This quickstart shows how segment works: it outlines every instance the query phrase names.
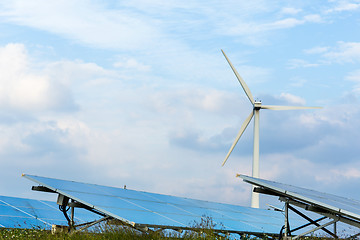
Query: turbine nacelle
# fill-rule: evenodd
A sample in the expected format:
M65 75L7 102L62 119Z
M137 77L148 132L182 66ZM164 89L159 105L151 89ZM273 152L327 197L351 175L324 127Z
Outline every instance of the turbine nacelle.
M260 110L261 109L261 105L262 105L261 101L255 101L253 105L253 109L256 110Z

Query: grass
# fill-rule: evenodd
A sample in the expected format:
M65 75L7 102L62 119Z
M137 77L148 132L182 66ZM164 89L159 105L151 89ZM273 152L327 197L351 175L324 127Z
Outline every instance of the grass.
M230 239L226 236L217 234L213 229L215 225L210 217L203 217L200 223L194 222L192 227L197 229L197 231L184 230L180 232L176 231L163 230L155 231L149 231L145 233L132 228L121 225L115 225L103 224L90 232L85 231L72 234L61 232L52 235L51 231L38 228L29 229L9 228L10 229L0 228L0 240L5 239L37 239L44 240L48 239L75 240L80 240L84 239L95 240L119 239L124 240L136 239L147 240L170 239L182 239L186 240L199 239L210 239L208 240L216 239L223 240Z
M64 233L52 234L50 230L36 229L18 229L14 228L10 229L0 228L0 240L7 239L15 239L24 240L24 239L55 240L115 240L119 239L124 240L131 240L135 239L144 240L158 240L162 239L177 240L223 240L227 240L232 238L219 235L210 229L202 229L205 231L194 232L196 231L173 232L165 231L142 233L133 229L127 228L109 228L102 232L81 232L74 234ZM319 237L313 236L311 237L307 236L307 237L300 238L304 240L317 240L332 239L334 238ZM262 239L268 239L266 238L260 238L252 237L245 235L239 239L249 240Z
M97 232L82 232L73 234L65 233L52 234L50 231L41 229L0 229L0 239L34 239L47 240L45 239L78 240L87 239L92 240L123 239L121 240L139 239L146 240L169 239L182 239L186 240L197 239L229 239L218 235L214 232L208 229L207 232L200 232L186 231L181 233L160 231L158 232L151 232L144 234L132 229L124 228L118 228L116 229L109 229L103 232L95 233Z
M162 239L191 240L227 240L234 239L224 234L220 234L214 230L215 225L210 217L206 217L204 216L199 223L194 221L191 227L197 231L191 230L177 231L167 230L151 231L143 232L123 225L109 224L105 223L100 225L91 231L85 231L74 233L60 232L52 235L51 231L38 228L29 229L9 228L0 228L0 240L7 239L17 239L21 240L26 239L34 239L45 240L49 239L62 240L110 240L114 239L129 240L137 239L144 240L158 240ZM259 239L269 239L266 237L262 238L258 238L247 235L241 236L237 235L236 239L252 240ZM301 239L307 240L330 239L330 238L312 236L308 236ZM219 225L215 228L219 229Z

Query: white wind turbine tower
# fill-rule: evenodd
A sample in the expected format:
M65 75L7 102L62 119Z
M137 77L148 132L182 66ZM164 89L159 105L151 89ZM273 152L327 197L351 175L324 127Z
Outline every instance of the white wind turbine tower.
M234 148L240 138L254 115L255 115L254 120L254 134L253 157L252 172L252 176L258 178L259 176L259 115L260 109L281 110L285 110L308 109L316 109L322 107L314 107L292 106L282 106L266 105L262 105L261 101L255 101L248 87L245 82L238 73L226 55L223 50L221 50L226 59L236 76L246 94L253 106L253 110L242 125L238 134L222 164L223 167L226 162ZM251 207L255 208L259 208L259 194L252 191Z

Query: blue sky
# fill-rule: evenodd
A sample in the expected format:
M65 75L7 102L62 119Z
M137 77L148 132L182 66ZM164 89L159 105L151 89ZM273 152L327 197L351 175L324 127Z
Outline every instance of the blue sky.
M51 198L30 190L31 183L19 177L23 173L122 187L125 183L127 188L249 206L250 200L250 187L235 177L236 173L251 175L252 147L252 123L248 128L224 168L221 164L242 123L251 111L251 105L219 49L224 50L257 99L269 105L323 106L322 110L280 111L262 111L260 118L260 173L263 178L360 199L360 193L354 190L360 185L360 108L359 104L360 84L360 1L170 1L79 1L14 1L0 1L0 160L2 168L0 194L14 196L38 198ZM260 204L267 204L264 198Z

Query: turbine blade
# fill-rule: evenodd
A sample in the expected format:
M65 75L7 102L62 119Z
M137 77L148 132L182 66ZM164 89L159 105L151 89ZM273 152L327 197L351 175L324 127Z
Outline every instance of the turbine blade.
M226 155L225 159L222 164L223 167L229 157L235 146L242 135L246 128L250 122L254 114L254 112L253 110L247 118L242 125L238 134L227 155Z
M255 102L250 90L243 79L241 77L228 58L223 50L221 50L223 54L233 71L241 85L247 96L252 104Z
M320 109L323 107L314 107L298 106L284 106L268 105L261 105L261 109L279 110L291 110L308 109Z

